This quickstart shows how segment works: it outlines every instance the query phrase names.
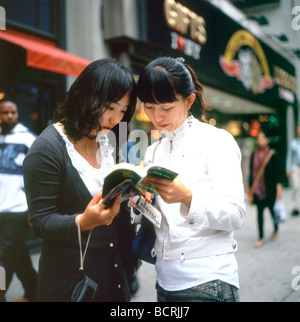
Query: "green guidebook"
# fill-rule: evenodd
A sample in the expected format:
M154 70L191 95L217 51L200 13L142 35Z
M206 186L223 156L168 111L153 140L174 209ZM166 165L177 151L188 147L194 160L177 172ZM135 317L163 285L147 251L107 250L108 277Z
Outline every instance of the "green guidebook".
M107 175L104 180L103 191L102 195L104 199L113 192L115 194L114 198L120 193L124 194L124 198L122 196L122 201L125 197L131 197L135 194L136 195L141 194L141 189L152 193L156 193L155 188L150 186L141 184L143 179L148 176L153 176L169 180L173 180L177 177L177 173L169 169L156 165L151 165L145 168L128 163L119 163L121 164L114 165L109 171ZM115 192L120 191L117 193Z

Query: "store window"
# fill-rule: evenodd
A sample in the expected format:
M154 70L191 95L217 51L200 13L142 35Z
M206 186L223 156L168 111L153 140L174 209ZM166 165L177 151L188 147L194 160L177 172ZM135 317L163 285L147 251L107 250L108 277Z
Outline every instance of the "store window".
M20 25L26 27L45 33L49 34L54 35L56 34L55 21L55 13L57 10L58 1L56 0L0 0L0 6L5 8L6 14L7 22L16 25Z

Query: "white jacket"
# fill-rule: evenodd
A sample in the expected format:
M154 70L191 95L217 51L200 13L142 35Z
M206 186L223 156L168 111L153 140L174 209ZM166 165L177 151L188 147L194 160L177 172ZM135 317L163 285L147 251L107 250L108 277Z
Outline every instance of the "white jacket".
M165 203L158 195L156 199L157 206L163 215L161 229L156 228L157 237L155 247L156 253L159 258L164 260L189 259L222 254L233 252L237 250L237 243L233 238L235 230L239 229L244 223L246 216L246 210L244 202L244 191L241 168L241 154L238 146L234 139L228 132L200 122L193 118L191 128L187 121L178 129L163 138L154 155L154 163L170 168L179 173L180 179L193 190L192 202L190 208L180 203L170 204ZM156 142L146 150L145 164L152 163L154 150L157 145Z

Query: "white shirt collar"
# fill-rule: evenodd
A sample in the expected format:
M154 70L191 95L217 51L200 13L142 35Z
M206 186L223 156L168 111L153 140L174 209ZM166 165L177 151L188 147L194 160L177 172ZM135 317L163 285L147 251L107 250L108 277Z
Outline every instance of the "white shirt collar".
M178 127L178 128L171 132L165 134L166 138L170 141L173 141L174 139L178 139L182 137L183 137L187 130L190 126L189 121L189 119L186 119L183 123L183 124ZM193 120L193 116L191 116L189 117L191 121Z

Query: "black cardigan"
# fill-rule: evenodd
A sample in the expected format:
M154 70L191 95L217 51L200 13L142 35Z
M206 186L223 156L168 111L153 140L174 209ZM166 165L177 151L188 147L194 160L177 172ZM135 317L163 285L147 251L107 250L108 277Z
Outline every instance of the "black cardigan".
M73 166L68 154L65 143L55 127L51 125L35 140L24 161L23 169L25 190L34 233L42 240L42 248L39 266L37 293L37 301L69 301L69 296L73 283L79 275L79 250L77 228L75 221L76 215L84 212L92 197L77 171ZM133 256L129 245L134 232L130 226L129 214L120 213L111 225L98 227L93 230L84 265L86 274L99 284L100 294L96 301L130 301L130 293L127 281L128 274L132 272L136 263L136 258L132 259L125 269L124 262L121 257L120 246L128 261L128 257ZM88 232L81 233L84 250ZM124 233L124 224L128 226L128 231ZM119 236L121 227L123 235Z

